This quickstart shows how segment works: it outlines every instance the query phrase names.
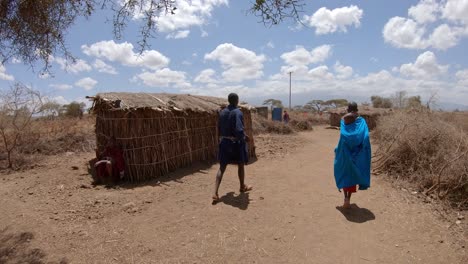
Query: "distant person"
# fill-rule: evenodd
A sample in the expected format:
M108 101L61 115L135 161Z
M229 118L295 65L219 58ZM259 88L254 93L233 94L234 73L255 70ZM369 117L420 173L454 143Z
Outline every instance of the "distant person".
M290 118L288 113L285 109L283 116L283 120L285 124L288 124L290 120Z
M123 153L122 149L118 145L116 141L115 137L111 137L109 140L105 149L102 153L97 153L97 157L98 161L95 163L97 183L106 182L110 181L114 183L118 182L119 180L123 179L124 175L125 165Z
M360 117L358 113L358 108L356 102L351 102L348 106L346 115L342 118L340 128L340 137L338 145L335 149L334 174L337 188L344 191L344 201L343 208L350 208L350 202L351 194L357 191L356 185L359 185L359 190L367 190L370 186L371 147L370 143L368 127L364 118Z
M219 117L219 122L218 126L220 138L218 159L220 163L220 167L217 174L214 194L212 198L214 205L220 200L218 192L223 176L228 164L237 164L238 168L238 175L240 186L240 192L242 193L252 190L251 186L246 185L244 181L245 177L245 171L244 166L248 161L248 157L247 142L249 141L249 137L245 134L244 127L243 113L241 111L238 107L239 99L238 95L234 93L228 94L229 105L220 112Z

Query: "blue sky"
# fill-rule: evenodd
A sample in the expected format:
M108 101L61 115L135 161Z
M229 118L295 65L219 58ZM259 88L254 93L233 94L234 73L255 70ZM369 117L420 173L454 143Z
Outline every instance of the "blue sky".
M159 33L150 41L151 47L138 57L137 31L140 20L136 13L120 41L112 38L112 12L100 10L88 19L81 19L67 32L68 47L78 60L76 64L69 65L60 57L52 58L53 76L41 76L15 58L0 67L0 88L5 89L15 81L23 82L41 91L44 95L61 103L84 100L85 96L108 91L188 93L225 97L229 92L237 92L243 100L256 105L269 98L277 98L287 102L289 87L288 71L292 71L293 105L303 104L312 99L342 98L365 101L372 95L390 96L401 89L412 95L421 95L423 100L436 93L439 104L445 105L449 103L468 105L468 62L466 52L468 45L468 0L375 1L307 1L301 16L303 26L291 20L274 27L265 27L256 16L246 14L251 1L217 0L178 0L178 14L158 17Z

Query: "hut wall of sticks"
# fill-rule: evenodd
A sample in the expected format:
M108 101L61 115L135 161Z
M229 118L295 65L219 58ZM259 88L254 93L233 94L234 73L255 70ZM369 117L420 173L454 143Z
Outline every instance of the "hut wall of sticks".
M133 182L139 182L159 177L179 168L188 166L199 161L214 161L217 157L219 139L217 126L219 110L227 105L227 100L214 97L174 94L120 93L102 93L90 98L93 100L92 112L96 115L96 135L98 151L103 151L110 137L114 136L123 150L126 164L126 180ZM245 131L252 141L248 144L250 157L255 158L255 149L253 137L251 113L249 106L240 106L244 114Z
M385 115L391 112L393 110L389 109L381 109L369 107L363 107L361 106L359 110L359 115L363 117L365 119L368 126L369 130L373 130L377 125L377 121L379 117L380 116ZM329 111L329 116L330 126L332 126L339 127L340 125L341 118L347 113L347 108L345 107L343 108L339 108L332 110Z

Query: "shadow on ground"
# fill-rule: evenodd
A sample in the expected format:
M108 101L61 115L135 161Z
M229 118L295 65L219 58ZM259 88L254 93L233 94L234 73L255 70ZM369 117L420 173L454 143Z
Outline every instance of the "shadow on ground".
M341 206L337 206L336 209L342 213L346 218L348 221L356 223L363 223L368 221L375 220L375 216L373 212L368 209L364 208L361 208L355 204L351 204L351 208L344 208Z
M103 185L107 188L116 189L120 188L127 189L134 189L140 187L145 187L149 186L156 187L164 185L168 182L174 182L183 183L182 179L187 176L192 174L199 173L207 174L207 170L217 163L213 162L198 162L191 165L187 167L180 168L172 172L170 172L166 175L160 176L156 178L151 180L143 181L140 183L133 183L124 181L117 183L108 182L96 184L96 180L94 167L95 159L89 161L87 169L89 174L92 178L94 182L93 185Z
M23 263L35 264L52 263L56 263L65 264L69 262L65 259L64 259L59 262L49 262L45 261L46 255L41 249L31 248L30 242L34 239L34 235L29 232L11 232L6 228L0 231L0 263L4 264Z
M219 203L223 203L240 209L241 210L247 210L248 206L250 202L249 193L240 193L240 194L236 196L234 192L230 192L219 198L221 199L215 204Z

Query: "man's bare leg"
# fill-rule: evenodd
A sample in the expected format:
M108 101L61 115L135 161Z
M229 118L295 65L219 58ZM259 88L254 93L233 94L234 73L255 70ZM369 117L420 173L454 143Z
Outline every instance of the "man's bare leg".
M219 195L218 193L221 182L225 171L227 167L227 165L220 165L220 167L218 171L216 176L215 189L213 197L213 202L217 202L219 199Z
M252 187L247 185L245 185L245 168L244 164L238 164L238 174L240 186L240 192L244 192L252 190Z

